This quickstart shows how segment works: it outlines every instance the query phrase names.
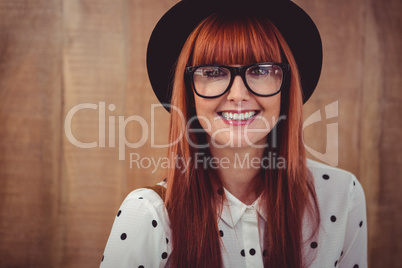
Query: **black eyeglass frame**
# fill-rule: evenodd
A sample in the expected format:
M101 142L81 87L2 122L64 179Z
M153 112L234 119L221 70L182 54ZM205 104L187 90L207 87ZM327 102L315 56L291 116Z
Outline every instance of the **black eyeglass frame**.
M194 91L197 95L203 98L216 98L221 96L225 94L231 87L235 78L238 74L242 78L243 82L248 90L252 93L258 96L263 97L268 97L273 96L279 93L282 89L285 83L284 83L287 76L287 72L290 71L290 66L286 63L264 62L262 63L257 63L243 66L239 66L235 67L231 66L215 64L207 64L194 66L190 66L186 67L186 74L190 80ZM229 70L231 75L231 79L226 90L224 90L221 94L214 96L204 96L197 92L194 81L194 73L196 69L202 67L206 66L217 67L221 67L225 68ZM253 91L248 84L246 78L246 72L250 67L257 66L261 65L272 65L279 66L282 70L282 80L281 85L277 92L269 94L260 94Z

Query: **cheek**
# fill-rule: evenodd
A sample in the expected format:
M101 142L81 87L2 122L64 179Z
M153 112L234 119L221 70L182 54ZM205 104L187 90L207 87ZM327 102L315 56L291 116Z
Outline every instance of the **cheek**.
M215 115L216 117L216 112L215 110L219 103L220 102L215 99L208 99L202 98L198 96L194 96L195 108L196 114L198 118L198 120L201 126L207 133L211 132L212 125L214 121Z
M256 124L257 128L263 128L267 130L269 132L276 124L279 119L281 111L281 99L280 94L279 94L272 97L268 97L263 99L259 99L259 102L263 110L262 111L259 118L261 120L256 120Z
M214 116L215 113L216 115L216 111L215 111L219 103L219 100L217 99L210 99L202 98L196 95L195 94L194 99L195 108L197 116L203 116L207 117Z
M265 112L266 110L267 115L270 115L276 118L276 119L279 117L281 108L281 97L280 92L279 94L272 97L267 97L267 99L261 101L262 107L263 105Z

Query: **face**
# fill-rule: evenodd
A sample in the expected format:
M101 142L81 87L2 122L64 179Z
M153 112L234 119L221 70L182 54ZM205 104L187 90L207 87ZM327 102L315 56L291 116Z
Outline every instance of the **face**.
M219 97L210 99L200 97L194 93L195 106L198 119L201 125L208 135L208 139L211 145L220 148L235 147L239 148L250 147L263 148L267 141L267 136L276 123L280 114L280 109L281 93L268 97L261 97L254 94L247 89L240 76L236 76L231 87L228 92Z

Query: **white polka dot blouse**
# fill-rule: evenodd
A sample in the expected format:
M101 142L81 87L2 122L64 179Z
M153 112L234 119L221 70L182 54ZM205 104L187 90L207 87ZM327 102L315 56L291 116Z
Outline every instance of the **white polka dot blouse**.
M305 261L313 268L333 267L350 268L367 268L367 228L365 198L363 190L358 180L351 173L310 160L308 160L307 165L314 177L321 218L321 224L318 234L315 238L311 238L312 228L306 219L303 224L303 251ZM154 190L141 188L130 193L123 202L117 214L100 264L100 268L146 268L169 267L169 255L172 249L168 215L162 200ZM228 202L223 209L218 222L219 233L223 243L222 248L222 255L224 267L232 268L241 267L256 268L263 267L263 259L266 254L263 244L263 239L259 231L264 229L265 223L271 219L258 208L259 198L251 205L245 205L225 189L225 193ZM166 185L162 181L160 185Z

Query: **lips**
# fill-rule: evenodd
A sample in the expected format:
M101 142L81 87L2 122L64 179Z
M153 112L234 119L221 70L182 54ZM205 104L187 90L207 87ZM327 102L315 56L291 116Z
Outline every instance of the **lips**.
M232 124L239 125L247 124L254 120L255 116L260 112L257 110L250 110L248 111L241 111L243 112L235 111L223 111L218 113L221 118L228 124Z

